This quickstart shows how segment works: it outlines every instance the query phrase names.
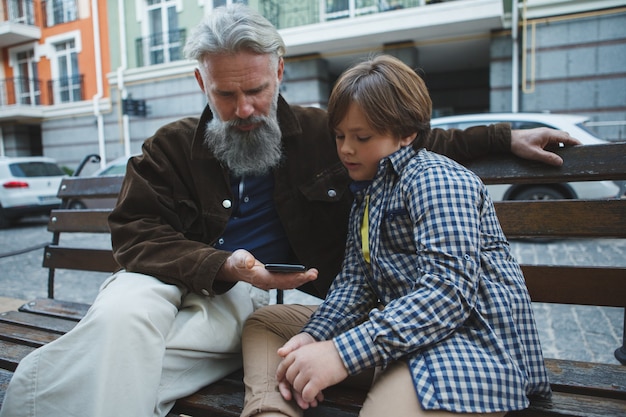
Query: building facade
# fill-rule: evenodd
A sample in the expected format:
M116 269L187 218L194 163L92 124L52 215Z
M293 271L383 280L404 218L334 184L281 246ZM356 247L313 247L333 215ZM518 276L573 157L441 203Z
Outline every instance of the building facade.
M626 140L626 4L619 0L460 0L438 1L416 0L249 0L243 2L260 11L279 29L287 44L286 67L282 93L291 104L325 107L332 84L345 68L374 53L391 53L418 70L428 85L434 104L433 116L496 111L575 113L590 116L599 135L611 140ZM141 144L160 126L181 117L199 115L206 102L193 77L194 63L183 60L182 51L189 30L215 7L237 0L137 0L133 1L57 0L60 4L75 3L76 9L74 20L49 27L46 20L55 16L44 1L5 0L3 4L33 5L35 24L24 25L40 29L28 39L13 37L12 44L5 45L3 28L23 23L11 19L15 12L6 7L0 29L4 79L0 116L3 154L42 153L72 169L87 154L101 154L102 163L140 151ZM64 40L74 39L73 48L79 51L66 61L77 67L69 74L63 73ZM45 85L37 95L34 84L17 83L28 88L16 91L15 84L25 72ZM77 94L68 80L80 81L82 96ZM72 50L71 41L65 48Z
M110 69L108 49L108 27L105 3L87 0L3 0L0 15L0 155L16 156L23 155L47 155L64 161L64 156L84 147L91 148L93 143L98 144L97 132L103 125L102 112L110 110L109 90L106 80L106 74ZM59 119L63 121L61 125L69 127L66 131L50 135L46 130L50 125L53 129Z

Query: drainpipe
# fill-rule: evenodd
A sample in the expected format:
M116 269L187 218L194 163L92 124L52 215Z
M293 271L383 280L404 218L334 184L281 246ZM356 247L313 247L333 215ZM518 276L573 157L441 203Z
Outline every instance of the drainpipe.
M93 97L94 114L96 118L98 135L98 139L100 160L101 167L104 167L106 158L106 152L104 132L104 126L102 113L100 107L100 101L103 96L103 78L101 50L101 43L99 21L99 12L97 0L92 0L92 19L94 35L95 67L96 71L97 93Z
M518 27L519 13L518 0L512 0L512 63L511 67L512 75L511 81L512 85L511 90L511 111L516 114L519 110L519 62L518 39Z
M119 106L118 106L122 115L122 137L124 145L124 150L125 156L130 157L131 153L130 148L130 139L129 116L123 113L122 108L122 100L125 100L128 96L124 81L124 73L127 68L127 56L126 37L124 0L118 0L118 14L120 33L120 47L121 63L117 70L118 88L120 92Z

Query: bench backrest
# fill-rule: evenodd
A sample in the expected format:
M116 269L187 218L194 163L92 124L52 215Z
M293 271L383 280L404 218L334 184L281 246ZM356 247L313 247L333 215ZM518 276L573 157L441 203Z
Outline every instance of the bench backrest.
M626 198L605 200L496 201L495 206L503 229L508 238L626 238ZM71 201L78 199L116 197L120 189L122 176L105 177L71 177L63 180L58 195L63 201L62 208L51 212L48 230L53 232L53 242L45 248L44 264L49 270L48 295L54 298L54 270L60 268L110 272L118 268L109 250L82 247L78 248L61 245L59 238L62 233L83 232L108 233L107 217L110 210L104 209L67 210ZM562 148L555 151L566 161L561 167L555 167L506 155L475 160L466 165L475 172L488 184L531 183L559 183L577 181L626 180L626 143ZM610 267L546 265L521 265L533 301L553 303L626 307L626 267ZM626 355L626 343L622 348Z
M51 212L48 224L48 230L53 233L52 243L45 247L44 252L43 266L49 269L48 280L48 298L54 298L54 279L56 269L66 269L103 272L112 272L119 268L113 258L111 249L105 249L85 247L74 247L61 244L61 234L70 233L110 233L107 219L111 209L97 209L91 208L67 209L76 201L84 202L91 199L116 198L119 193L123 176L97 176L93 177L68 177L62 180L57 196L62 200L60 208Z
M504 201L495 203L497 214L507 238L626 238L626 198L605 200L551 200L529 201ZM465 166L476 172L486 184L535 183L559 183L577 181L626 180L626 143L561 148L556 151L565 161L562 167L555 167L506 155L472 161ZM626 307L626 267L597 267L581 265L572 266L550 265L521 265L533 301L572 304Z

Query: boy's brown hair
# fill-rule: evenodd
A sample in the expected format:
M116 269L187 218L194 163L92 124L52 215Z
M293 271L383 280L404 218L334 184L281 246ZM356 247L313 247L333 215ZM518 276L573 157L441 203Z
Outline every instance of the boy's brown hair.
M387 55L380 55L355 65L344 72L337 81L330 96L328 107L329 121L329 126L332 132L345 116L351 103L357 104L361 108L370 127L379 133L389 133L396 137L401 138L417 133L417 137L424 137L430 132L430 120L432 108L432 103L425 84L421 77L412 69L397 58Z

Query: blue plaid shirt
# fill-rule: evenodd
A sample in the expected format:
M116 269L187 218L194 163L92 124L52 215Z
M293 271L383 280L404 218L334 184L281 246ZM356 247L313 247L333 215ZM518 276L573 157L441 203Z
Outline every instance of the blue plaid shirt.
M473 173L445 157L424 150L416 151L408 146L381 161L377 174L369 187L356 192L350 219L346 254L342 270L335 280L327 297L303 330L318 340L333 340L349 373L354 374L366 368L384 367L392 361L403 360L408 363L418 398L424 409L437 409L471 413L504 411L527 408L529 395L550 396L550 389L529 297L520 268L511 254L485 187ZM371 263L367 263L362 254L360 230L366 193L369 197L369 247Z

